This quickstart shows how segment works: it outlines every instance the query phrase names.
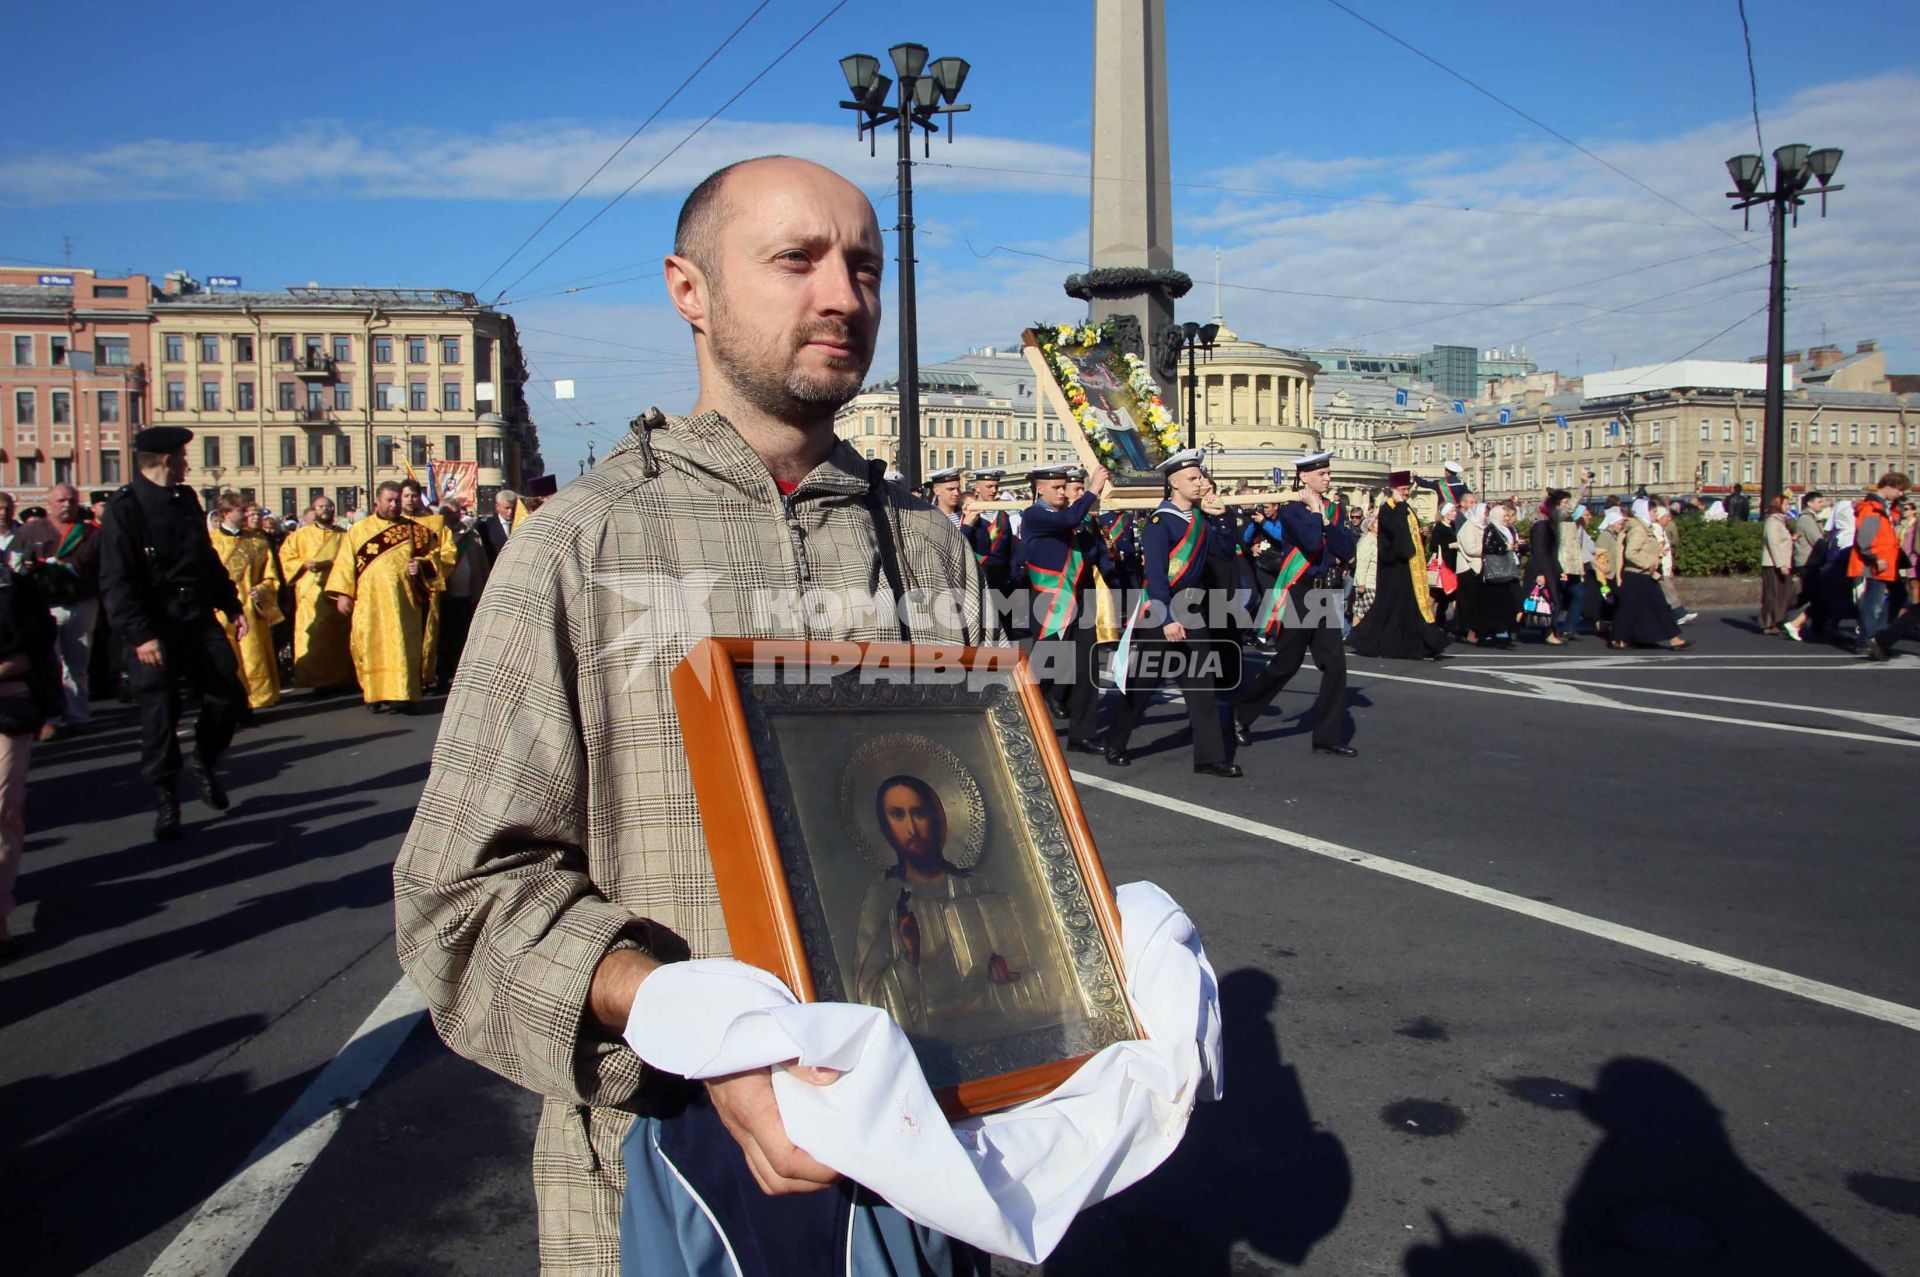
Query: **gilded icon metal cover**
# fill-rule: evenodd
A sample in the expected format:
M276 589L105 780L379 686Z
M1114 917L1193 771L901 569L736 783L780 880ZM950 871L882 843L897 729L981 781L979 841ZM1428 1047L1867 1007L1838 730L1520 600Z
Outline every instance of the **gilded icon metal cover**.
M862 681L855 673L811 684L767 681L745 666L735 672L804 952L819 998L882 1006L908 1034L930 1085L937 1089L1084 1055L1139 1035L1032 732L1010 681L998 676L935 684Z

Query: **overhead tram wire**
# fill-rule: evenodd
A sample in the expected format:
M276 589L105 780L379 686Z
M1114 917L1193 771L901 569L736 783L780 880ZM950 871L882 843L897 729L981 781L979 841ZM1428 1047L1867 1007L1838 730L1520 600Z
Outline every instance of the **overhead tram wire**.
M558 218L598 176L608 168L641 134L770 4L772 0L763 0L614 150L599 166L504 259L487 275L473 291L477 294Z
M524 326L519 326L519 332L532 332L573 341L604 345L674 358L686 358L690 360L692 356L683 353L643 346L606 339Z
M1734 234L1724 226L1712 221L1637 178L1573 139L1356 11L1340 0L1326 0L1329 4L1524 120L1622 178L1713 230L1761 252L1759 246Z
M662 165L769 74L847 4L849 0L836 0L827 11L743 86L690 131L678 142L590 217L496 295L495 303L562 250L609 211Z
M1693 229L1675 223L1637 219L1598 217L1579 214L1494 206L1458 205L1428 201L1402 200L1381 196L1359 196L1170 180L1165 184L1175 188L1289 199L1316 200L1335 203L1355 203L1459 213L1474 213L1612 225L1625 225L1674 229ZM917 160L916 167L1025 176L1051 177L1084 181L1092 180L1139 183L1153 180L1123 175L1098 175L1055 170L1028 169ZM1725 228L1706 223L1709 228L1726 234Z
M1751 32L1744 0L1736 0L1742 29L1750 89L1750 98L1756 141L1756 154L1765 155L1766 151L1762 137L1757 96L1757 78L1755 70Z

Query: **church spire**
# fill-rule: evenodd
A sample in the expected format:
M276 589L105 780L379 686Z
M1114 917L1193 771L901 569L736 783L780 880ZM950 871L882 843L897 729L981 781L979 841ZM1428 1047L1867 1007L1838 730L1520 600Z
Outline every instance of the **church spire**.
M1217 245L1214 250L1215 278L1215 306L1212 318L1214 323L1221 323L1223 319L1221 300L1221 255L1220 250Z

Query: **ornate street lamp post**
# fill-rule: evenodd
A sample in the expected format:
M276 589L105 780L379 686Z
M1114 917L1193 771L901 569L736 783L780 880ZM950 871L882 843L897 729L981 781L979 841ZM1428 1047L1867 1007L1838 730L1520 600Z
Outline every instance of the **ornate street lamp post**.
M1784 368L1785 255L1787 222L1790 215L1796 226L1802 191L1814 180L1818 182L1823 218L1826 212L1826 196L1845 187L1829 184L1843 156L1842 149L1829 147L1811 150L1803 143L1776 147L1773 189L1765 189L1765 161L1756 153L1729 158L1725 164L1737 190L1726 194L1743 213L1758 205L1769 208L1772 236L1767 361L1761 483L1763 508L1773 495L1784 491Z
M904 42L889 49L898 81L879 74L879 59L867 54L848 55L840 61L852 97L838 105L857 114L857 136L870 137L870 154L875 153L872 138L883 125L894 124L897 136L899 301L900 417L899 467L907 487L917 487L921 479L920 431L910 145L915 128L923 130L926 144L940 127L935 117L971 110L956 101L970 69L964 58L945 57L929 62L925 45ZM889 89L895 90L895 102L888 104ZM953 139L952 121L947 126L948 141Z
M1187 357L1186 403L1187 446L1190 450L1196 446L1197 424L1196 393L1196 351L1205 351L1210 356L1220 330L1219 323L1200 324L1187 320L1176 331Z

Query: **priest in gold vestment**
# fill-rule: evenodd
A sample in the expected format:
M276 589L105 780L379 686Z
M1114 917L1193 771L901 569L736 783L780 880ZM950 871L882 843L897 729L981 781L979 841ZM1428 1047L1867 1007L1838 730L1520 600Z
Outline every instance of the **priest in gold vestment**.
M238 660L250 707L257 710L278 704L280 694L278 665L271 627L281 618L278 593L282 582L273 547L263 535L245 529L247 503L238 493L226 492L218 501L219 521L211 532L214 549L234 584L249 626L244 637L236 635L236 617L224 616L221 622Z
M422 646L431 590L439 585L434 561L420 552L417 525L400 515L400 485L390 481L378 485L372 513L354 524L345 536L325 587L341 614L351 619L350 649L364 699L378 713L406 710L421 697L423 668Z
M429 588L430 592L422 639L422 680L427 686L437 682L439 637L441 625L441 594L456 565L458 552L443 515L431 511L425 501L421 486L415 479L401 480L400 514L415 524L415 554L432 563L435 569Z
M335 508L332 500L320 495L310 506L311 521L288 535L281 547L283 570L294 590L295 616L293 630L293 677L296 685L314 690L344 687L354 681L354 668L349 649L350 623L326 595L326 583L347 534L346 529L335 524Z

